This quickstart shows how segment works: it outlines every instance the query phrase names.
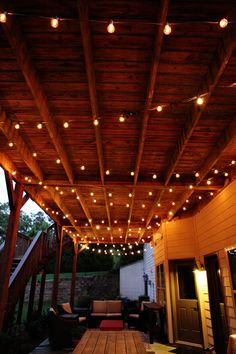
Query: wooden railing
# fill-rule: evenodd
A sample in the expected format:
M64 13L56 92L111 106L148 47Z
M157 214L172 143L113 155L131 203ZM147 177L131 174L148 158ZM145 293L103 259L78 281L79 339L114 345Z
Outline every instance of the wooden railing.
M32 241L12 275L11 275L9 283L9 292L7 313L11 316L17 302L23 293L26 286L31 276L36 273L41 269L43 265L47 263L50 257L55 253L57 246L57 240L53 224L48 228L46 232L39 231ZM72 241L65 239L63 245L64 247Z

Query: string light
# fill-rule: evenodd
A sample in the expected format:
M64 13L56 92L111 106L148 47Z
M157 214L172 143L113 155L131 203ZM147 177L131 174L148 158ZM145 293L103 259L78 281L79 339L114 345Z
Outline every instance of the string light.
M170 34L172 31L171 27L168 22L167 24L166 22L166 24L163 31L165 35L170 35Z
M0 22L2 23L6 23L7 19L7 13L5 12L1 12L0 15Z
M131 171L130 174L132 176L134 176L134 171Z
M60 164L61 162L62 161L58 158L56 161L57 164Z
M214 170L214 174L218 174L219 171L216 169Z
M210 179L209 181L208 179L206 183L208 184L206 185L208 185L212 184L211 183Z
M204 103L204 99L202 97L198 97L196 101L196 102L198 105L202 105Z
M110 197L112 197L112 193L111 192L107 195Z
M121 123L125 121L125 118L123 114L119 116L119 122L121 122Z
M159 104L156 108L157 112L161 112L163 109L164 108L160 105Z
M42 129L43 126L41 122L37 124L37 128L40 129Z
M110 171L108 170L107 169L105 173L107 174L105 175L110 175Z
M228 177L229 175L226 171L224 174L225 177Z
M16 128L14 129L18 129L16 130L20 129L20 125L19 122L17 122L14 127Z
M112 20L111 19L107 27L107 32L111 34L115 32L115 28L114 24Z
M178 173L176 173L175 176L176 178L180 178L180 174Z
M222 28L223 28L227 27L228 23L228 20L226 18L222 18L219 22L219 26Z
M35 157L37 157L37 153L35 152L33 152L32 156Z
M231 163L233 166L235 164L235 160L232 160Z
M129 197L131 198L132 197L132 193L129 193Z
M195 177L199 177L199 173L197 171L195 174Z
M152 178L155 179L157 178L157 175L155 174L153 174Z
M50 25L51 23L51 27L56 29L57 27L58 29L59 23L59 18L57 17L53 17L55 18L51 18Z
M94 126L98 126L99 124L98 118L97 120L96 118L93 122Z
M70 122L66 121L63 123L63 127L67 129L69 127L69 123Z
M85 166L83 165L81 165L80 169L83 170L85 170Z
M10 142L8 143L9 147L13 147L14 145L14 143L12 142Z

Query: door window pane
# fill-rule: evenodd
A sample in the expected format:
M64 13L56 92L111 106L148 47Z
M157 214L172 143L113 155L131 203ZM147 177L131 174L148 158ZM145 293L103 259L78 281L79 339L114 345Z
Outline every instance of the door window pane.
M191 266L187 265L178 265L178 278L179 294L179 298L182 299L197 299L196 295L194 277L193 269Z

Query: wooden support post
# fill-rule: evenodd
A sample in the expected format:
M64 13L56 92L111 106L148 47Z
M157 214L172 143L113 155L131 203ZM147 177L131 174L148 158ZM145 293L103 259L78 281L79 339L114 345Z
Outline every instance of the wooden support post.
M37 276L37 273L34 273L32 276L31 281L31 285L29 299L28 308L27 317L27 321L28 323L30 319L33 311L34 303L35 292Z
M52 299L51 303L52 307L56 307L57 303L58 293L59 277L60 273L61 261L62 252L63 240L64 232L63 228L62 228L58 226L58 236L59 238L56 251L56 259L55 264L54 279L53 284Z
M25 288L23 292L23 293L20 298L18 306L17 319L17 324L21 324L22 316L24 302Z
M46 269L44 266L43 271L41 277L41 281L39 297L38 308L38 314L41 315L42 313L43 304L44 296L45 287L46 279Z
M71 292L70 301L71 307L73 310L74 304L75 291L76 277L77 264L78 250L78 241L76 237L74 240L73 238L73 246L74 244L73 253L73 266L72 271L71 288Z
M14 194L14 204L9 216L8 225L6 235L5 243L1 259L0 266L1 271L0 274L0 332L2 328L5 315L8 297L8 289L12 263L14 255L15 247L17 238L19 218L20 214L20 211L22 204L23 184L16 183Z

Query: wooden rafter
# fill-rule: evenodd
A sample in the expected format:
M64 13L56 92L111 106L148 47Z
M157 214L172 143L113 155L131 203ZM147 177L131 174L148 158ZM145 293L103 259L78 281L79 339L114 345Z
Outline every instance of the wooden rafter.
M14 124L11 121L7 116L5 111L1 110L1 119L3 123L3 124L0 125L0 128L8 140L8 141L13 142L16 146L19 153L22 157L26 164L33 173L38 179L42 181L44 178L43 173L37 162L32 155L32 153L26 142L22 137L18 131L14 128Z
M187 121L182 131L182 134L177 142L176 147L172 156L170 160L171 161L167 169L164 181L165 186L167 186L174 171L193 132L197 124L203 113L205 108L221 77L225 69L236 46L236 39L234 31L228 30L216 49L213 59L208 68L208 70L204 77L203 81L197 91L198 96L204 95L204 104L201 106L197 106L195 102L193 103L191 111ZM161 201L161 198L164 192L159 192L148 214L146 222L146 228L152 219L156 204ZM186 191L176 204L174 215L177 211L178 206L184 205L179 201L184 201L188 199L187 195L191 195L193 193L190 191Z
M11 46L15 53L16 58L24 76L27 83L31 91L41 116L46 125L50 136L64 168L66 172L69 182L73 185L74 177L72 167L70 163L69 158L63 143L57 126L50 111L50 109L46 95L41 84L37 73L28 51L27 45L21 32L19 25L11 17L3 27L8 39ZM28 160L31 160L31 166L34 160L32 156L28 156L29 159L25 161L28 165ZM40 180L43 180L43 175L41 175ZM36 171L38 176L39 177L38 171Z
M50 111L49 104L45 93L40 82L38 75L35 68L28 51L27 45L19 26L11 16L3 26L4 30L10 44L15 54L18 64L21 69L27 83L30 89L35 101L42 119L46 124L47 129L65 170L67 175L70 182L73 183L73 174L72 170L67 153L65 149L57 126Z
M138 179L139 171L143 154L145 140L148 123L152 101L154 93L155 85L157 79L157 75L163 39L164 33L163 35L163 30L166 23L167 14L169 6L169 0L163 0L161 3L160 16L157 22L161 24L157 28L155 38L154 51L149 78L143 117L141 130L140 134L138 150L135 167L134 180L133 186L136 186ZM132 221L131 220L133 209L135 194L135 189L134 187L132 194L132 198L130 204L128 221ZM127 228L125 238L125 243L128 235L128 226Z
M88 5L86 0L79 0L78 5L80 24L84 54L85 58L87 78L88 78L88 83L92 116L93 121L99 119L99 112L96 87L95 73L93 59L93 53L92 49L90 31L88 19ZM97 151L99 166L101 182L104 187L105 179L104 162L102 144L100 124L97 125L94 125L96 141ZM107 215L109 226L111 230L111 220L109 204L105 188L103 190Z
M201 182L207 174L212 168L219 159L220 157L224 152L230 145L235 138L236 132L236 126L235 119L233 119L228 127L220 137L215 145L210 152L205 160L204 164L201 167L199 171L199 177L197 181L197 184L201 183ZM190 198L194 191L192 190L186 190L180 198L176 203L175 207L172 211L173 215L168 219L171 219L181 207L182 207L186 200Z
M124 182L114 182L110 181L109 183L106 183L105 188L108 189L112 189L127 188L128 191L132 187L137 190L141 189L145 189L149 190L151 188L154 190L166 190L172 187L176 190L180 191L189 188L189 183L176 184L174 183L169 186L166 186L162 183L146 182L138 181L136 185L134 186L130 183L128 181ZM59 186L60 188L77 187L82 187L95 188L102 189L103 187L100 181L82 181L76 182L72 185L67 181L63 180L56 180L50 179L52 180L44 180L44 183L49 186ZM195 186L193 188L197 190L217 190L222 188L222 185L218 184L213 185ZM33 181L30 185L34 185Z
M230 29L226 33L224 37L220 42L218 46L215 51L212 62L209 65L208 70L203 79L202 83L197 90L197 95L199 96L204 95L204 105L199 106L194 102L191 109L190 114L182 131L182 134L177 142L176 147L172 156L170 160L171 161L167 169L165 180L165 186L169 183L171 177L174 172L178 162L179 161L196 126L204 111L206 106L220 79L236 46L236 39L235 32Z

